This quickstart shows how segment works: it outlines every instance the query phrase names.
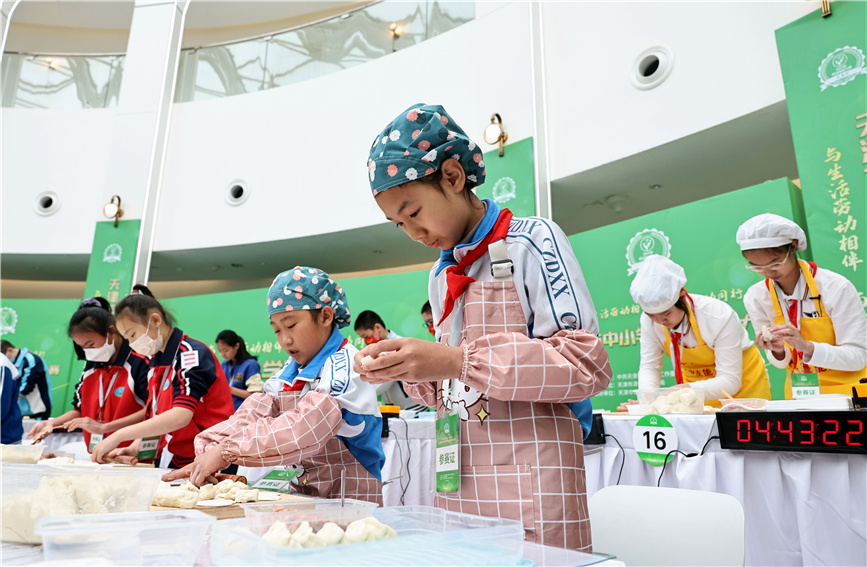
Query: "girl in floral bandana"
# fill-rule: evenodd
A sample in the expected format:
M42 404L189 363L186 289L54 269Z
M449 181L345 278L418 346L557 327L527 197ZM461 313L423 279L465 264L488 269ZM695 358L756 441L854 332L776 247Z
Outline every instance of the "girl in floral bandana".
M570 244L558 226L544 218L516 218L490 200L480 201L471 190L485 181L485 164L481 150L439 105L414 105L391 122L372 144L368 161L368 174L373 195L384 216L420 244L441 250L441 257L430 273L429 292L438 343L409 338L385 340L367 347L354 358L362 379L375 384L401 379L408 394L418 402L437 409L438 417L457 414L460 418L460 491L437 493L436 505L447 510L521 520L528 540L565 548L589 550L591 545L583 463L583 430L576 415L584 415L591 397L607 387L612 376L608 358L599 339L595 310ZM363 357L374 357L362 366Z
M344 291L320 269L299 266L278 275L268 291L267 308L271 325L281 346L291 357L281 372L266 381L264 392L250 395L229 419L196 436L196 460L185 468L165 476L164 481L187 477L199 487L207 476L236 462L246 466L288 465L303 473L293 481L292 488L299 493L328 498L340 495L341 470L345 475L347 497L382 504L381 470L384 463L384 454L381 443L382 420L374 387L362 381L352 369L353 356L358 352L338 331L351 321Z

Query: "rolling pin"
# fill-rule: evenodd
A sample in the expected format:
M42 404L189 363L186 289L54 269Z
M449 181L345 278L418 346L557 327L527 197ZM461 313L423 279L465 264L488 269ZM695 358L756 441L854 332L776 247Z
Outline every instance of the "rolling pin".
M138 460L136 456L118 455L111 459L106 460L107 463L114 463L126 465L134 466L138 464Z
M210 475L205 479L212 484L217 484L224 480L231 480L234 482L239 482L247 484L247 477L240 475L233 475L221 473L215 473L214 475Z

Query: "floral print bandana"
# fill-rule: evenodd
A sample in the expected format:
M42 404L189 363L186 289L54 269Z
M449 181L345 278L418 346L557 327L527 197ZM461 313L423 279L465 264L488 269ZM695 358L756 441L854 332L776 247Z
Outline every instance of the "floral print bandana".
M368 163L368 174L373 195L395 186L422 178L436 172L445 159L456 159L463 166L469 185L473 187L483 184L485 177L485 165L481 150L451 118L442 106L436 105L415 104L395 118L372 143Z
M334 311L334 317L338 328L346 327L350 322L350 314L344 292L338 284L330 279L327 273L316 268L298 266L277 275L272 283L267 295L268 316L281 312L296 310L310 310L321 309L329 305Z

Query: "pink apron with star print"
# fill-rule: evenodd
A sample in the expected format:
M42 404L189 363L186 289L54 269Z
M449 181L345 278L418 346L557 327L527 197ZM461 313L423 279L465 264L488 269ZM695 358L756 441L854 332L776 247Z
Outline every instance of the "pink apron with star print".
M587 509L581 425L566 403L581 401L607 388L612 372L602 344L594 334L578 330L563 330L546 339L531 339L527 334L527 325L513 281L474 282L469 285L455 310L463 310L460 344L464 350L464 371L456 386L447 381L404 385L406 392L418 402L437 408L438 417L449 415L446 405L458 410L461 420L461 480L459 493L437 493L436 506L450 511L520 520L524 525L526 540L540 544L585 551L591 551L590 525ZM441 342L448 343L452 316L444 322Z

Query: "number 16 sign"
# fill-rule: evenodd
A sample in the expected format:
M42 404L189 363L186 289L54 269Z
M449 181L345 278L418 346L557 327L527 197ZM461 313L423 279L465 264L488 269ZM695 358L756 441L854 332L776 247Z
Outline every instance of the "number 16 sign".
M678 439L676 431L671 422L659 415L647 415L639 419L633 431L633 445L639 457L649 464L656 466L663 464L675 456L672 452L678 448Z

